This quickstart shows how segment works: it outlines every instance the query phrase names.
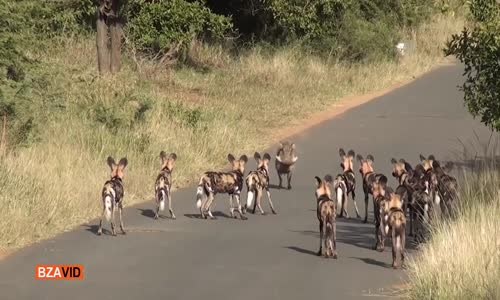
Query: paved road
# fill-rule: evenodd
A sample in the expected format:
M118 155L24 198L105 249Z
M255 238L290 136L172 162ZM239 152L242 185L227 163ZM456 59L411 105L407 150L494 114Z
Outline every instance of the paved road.
M390 296L388 290L404 278L405 272L389 268L391 260L390 247L382 254L369 249L373 243L373 224L362 224L357 220L338 220L338 260L323 260L314 255L318 246L318 230L313 192L314 176L339 173L338 147L352 148L365 156L370 153L375 156L375 169L390 175L390 157L404 157L413 163L417 162L419 153L432 153L442 160L454 159L454 152L462 150L458 139L469 140L474 138L473 129L485 140L489 135L488 130L470 118L463 107L461 95L455 87L461 80L461 69L455 65L439 69L410 84L366 104L355 108L294 138L301 156L298 162L292 190L271 190L279 214L275 216L250 215L248 222L221 217L214 221L198 220L194 197L195 187L174 193L177 221L166 219L155 221L151 219L153 203L147 203L126 209L125 222L130 231L127 236L95 236L96 222L21 251L0 263L0 299L196 299L200 297L207 299L343 299L382 298ZM86 280L69 282L34 281L34 265L39 263L84 264ZM216 199L216 209L227 213L228 198L222 195ZM363 209L360 180L358 172L358 206ZM271 170L272 181L276 183L275 171ZM255 165L253 161L248 166L251 170Z

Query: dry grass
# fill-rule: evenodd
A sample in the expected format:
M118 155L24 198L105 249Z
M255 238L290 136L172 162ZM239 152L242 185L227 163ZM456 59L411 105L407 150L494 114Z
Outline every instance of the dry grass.
M48 83L45 95L32 95L41 99L58 99L65 109L49 116L41 134L40 142L7 157L0 163L0 212L0 249L16 248L72 228L100 214L100 188L109 175L105 161L108 155L129 157L129 166L126 173L126 206L152 199L152 182L159 167L159 150L175 151L179 157L174 176L175 186L185 186L204 169L222 167L228 152L250 154L271 142L268 134L270 130L302 120L310 113L329 107L341 97L385 88L397 82L407 80L429 70L443 60L441 49L446 36L461 29L462 19L442 16L420 29L416 35L417 49L398 62L382 62L366 65L346 65L325 62L317 58L306 56L293 49L285 49L269 56L256 48L234 59L222 49L199 44L192 45L190 53L194 67L185 67L168 71L160 69L148 60L125 60L122 72L115 77L97 80L94 43L91 38L80 40L68 39L57 41L48 49L40 49L28 55L41 60ZM115 131L104 126L116 120L120 122ZM116 118L97 123L96 116ZM149 107L141 116L136 118L140 107Z
M463 186L460 212L457 220L452 222L440 222L434 225L429 243L425 245L419 255L410 262L408 298L413 299L500 299L500 191L499 187L500 177L500 163L489 164L476 167L474 171L465 173L465 182Z

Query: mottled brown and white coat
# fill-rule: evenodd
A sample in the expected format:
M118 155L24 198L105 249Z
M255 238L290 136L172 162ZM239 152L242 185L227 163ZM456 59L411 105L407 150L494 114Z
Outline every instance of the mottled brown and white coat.
M238 212L241 220L247 219L243 215L240 199L241 192L243 187L245 164L247 163L248 159L246 155L242 155L238 160L233 155L229 153L228 160L231 164L232 170L228 172L218 172L210 171L206 172L201 176L197 190L197 206L200 210L201 216L203 219L207 219L207 213L211 219L215 219L211 211L211 207L214 201L215 195L219 193L225 193L229 195L230 212L232 217L236 218L234 212L235 208ZM236 203L236 208L234 205L234 200Z
M365 217L363 223L367 223L368 219L368 205L369 195L372 194L372 188L374 183L379 181L384 175L383 174L375 173L373 167L374 157L368 154L365 160L362 155L357 154L357 160L359 161L360 165L359 171L362 176L363 180L363 185L365 208Z
M177 219L172 208L172 204L171 191L173 182L172 179L172 174L175 163L177 159L177 155L174 153L167 154L163 151L160 152L161 166L161 170L157 176L155 183L155 195L156 211L154 219L158 219L159 215L159 212L164 211L165 203L168 202L168 206L170 215L172 219Z
M355 199L355 193L356 181L355 177L353 161L355 154L354 150L349 150L347 154L345 152L341 147L339 153L341 161L340 165L343 171L343 173L337 175L333 183L333 187L336 195L337 205L340 209L339 217L343 217L345 213L346 218L350 218L347 211L347 200L349 195L351 195L353 202L357 218L361 218L359 212Z
M269 174L269 161L271 160L271 156L267 153L262 156L257 152L255 152L254 157L256 161L257 165L257 170L252 171L248 174L246 178L247 192L247 201L242 212L246 213L246 210L250 208L253 202L253 209L252 213L254 214L257 206L263 216L265 213L261 205L264 189L266 192L270 208L273 214L276 214L276 212L272 202L269 187L269 183L270 179Z
M337 259L336 240L336 205L332 198L330 189L333 183L333 179L330 175L326 175L323 180L317 176L315 177L316 183L316 190L315 192L317 204L317 217L319 222L320 238L320 245L319 250L317 253L318 256L323 256L327 258L332 258ZM323 241L324 243L324 249L323 246Z
M111 156L107 158L107 163L111 170L111 176L110 180L106 181L101 193L102 197L103 210L99 225L99 228L97 234L102 235L102 223L104 218L110 222L113 237L116 236L114 220L115 218L115 211L118 210L119 214L120 228L123 234L125 234L122 218L124 191L123 183L124 171L128 163L127 158L122 158L117 165Z

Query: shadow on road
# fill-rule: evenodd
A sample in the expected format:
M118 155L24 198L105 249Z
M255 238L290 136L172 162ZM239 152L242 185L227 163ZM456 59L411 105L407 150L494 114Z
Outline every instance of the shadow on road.
M235 219L230 216L224 213L219 211L214 211L216 212L212 212L214 216L214 217L218 218L219 217L230 219ZM197 214L184 214L185 217L192 219L202 219L200 214L199 213ZM207 215L208 219L211 219L208 217Z
M138 208L137 210L141 211L141 215L149 218L154 218L155 214L155 212L151 209L144 209Z
M86 228L85 230L94 234L97 235L97 232L99 228L99 225L95 225L85 224L81 226ZM111 232L104 228L103 229L103 234L111 234Z
M315 256L317 256L317 253L314 251L294 246L288 246L284 248L286 248L300 253L307 254Z
M367 264L378 266L385 268L390 268L391 266L390 264L386 263L370 258L365 258L353 257L349 257L352 258L357 259L362 261L366 263Z

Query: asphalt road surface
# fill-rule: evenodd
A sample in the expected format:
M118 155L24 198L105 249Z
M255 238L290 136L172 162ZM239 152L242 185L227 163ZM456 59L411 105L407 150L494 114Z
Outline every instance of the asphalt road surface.
M338 148L353 149L364 156L371 154L375 157L374 168L390 177L390 184L394 186L396 182L390 175L390 157L405 158L413 164L418 162L419 153L426 155L433 154L440 160L454 160L463 149L461 143L475 141L475 133L485 142L489 136L489 131L468 115L462 103L462 96L456 86L462 82L460 66L444 66L405 86L338 116L292 138L297 145L300 156L292 184L292 190L270 190L279 215L247 215L250 220L242 221L228 218L228 195L217 195L215 210L220 212L217 220L200 220L195 205L195 186L175 192L173 198L177 220L164 219L152 220L153 202L148 202L126 209L124 214L125 226L129 231L126 236L95 235L98 220L82 226L73 231L24 249L0 262L0 299L286 299L380 299L394 297L391 290L406 279L405 271L391 269L391 248L389 239L384 253L371 250L374 240L374 224L363 224L357 219L339 219L337 224L338 260L316 257L319 241L318 224L315 213L314 176L335 175L340 172ZM34 275L35 264L80 264L84 265L85 279L81 281L35 281ZM357 199L360 210L364 212L363 193L356 161ZM277 184L273 160L271 167L271 184ZM247 167L247 171L256 168L253 158ZM354 216L352 202L348 202L350 215ZM263 208L269 212L269 208L264 197ZM273 155L275 147L268 151Z

